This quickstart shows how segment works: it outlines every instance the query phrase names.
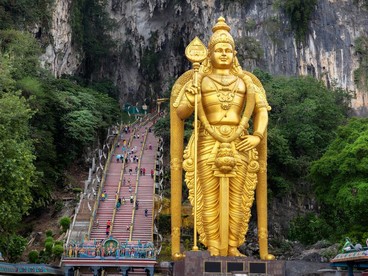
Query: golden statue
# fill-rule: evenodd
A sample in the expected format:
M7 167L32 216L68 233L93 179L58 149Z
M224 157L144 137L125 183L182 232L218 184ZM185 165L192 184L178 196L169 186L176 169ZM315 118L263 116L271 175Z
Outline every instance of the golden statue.
M172 254L174 259L181 258L180 245L182 168L186 171L185 181L189 189L189 198L193 208L195 233L193 250L197 250L196 243L197 231L201 243L206 246L212 256L243 256L237 248L244 243L249 221L251 216L251 208L256 194L260 256L264 260L271 260L275 257L268 253L267 228L267 143L266 130L268 122L268 110L270 110L262 84L254 75L242 69L237 60L234 41L229 32L230 28L221 16L214 27L208 46L208 51L198 38L195 38L187 48L186 55L193 63L193 69L186 72L178 78L172 89L170 105L171 133L171 176ZM186 149L183 148L184 121L195 112L194 130ZM249 121L252 116L252 134L249 133Z

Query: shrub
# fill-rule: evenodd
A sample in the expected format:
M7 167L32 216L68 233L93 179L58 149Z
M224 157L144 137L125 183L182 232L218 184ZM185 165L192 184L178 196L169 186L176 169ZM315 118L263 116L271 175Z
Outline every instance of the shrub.
M55 203L55 211L56 213L60 212L63 208L64 206L64 202L63 204L62 200L57 200Z
M308 213L303 216L299 216L293 219L290 223L289 235L289 239L298 241L305 245L310 245L324 238L328 237L333 230L329 225L324 219L319 217L314 213Z
M286 0L284 4L284 9L286 13L290 18L291 25L293 29L294 29L296 33L296 37L297 41L304 41L305 37L309 31L308 26L318 0L311 0L307 1L301 0Z
M39 252L36 250L31 250L33 251L29 252L28 257L30 263L38 263L39 257Z
M58 241L60 240L54 242L56 243L53 244L57 245L61 245L62 246L64 244L63 241Z
M46 237L52 237L53 235L53 234L52 230L47 230L45 234L46 234Z
M72 220L68 217L63 217L59 220L61 221L59 222L61 227L62 227L63 232L66 232L69 228L71 221Z
M64 251L63 246L58 244L59 245L55 245L52 249L52 253L53 253L55 257L61 257L61 255L62 255Z
M48 236L45 240L45 244L49 242L54 243L54 239L53 238Z
M46 242L45 245L45 249L48 254L51 254L52 252L53 246L54 246L53 242Z

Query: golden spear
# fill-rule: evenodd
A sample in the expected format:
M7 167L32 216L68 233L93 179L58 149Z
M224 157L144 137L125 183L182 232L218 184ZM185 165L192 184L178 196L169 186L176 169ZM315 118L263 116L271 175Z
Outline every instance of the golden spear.
M198 124L197 120L198 118L198 92L199 94L198 85L198 73L200 65L207 57L207 49L200 39L196 36L185 49L185 54L187 58L192 64L194 70L194 74L193 85L196 88L194 108L194 207L193 205L194 211L194 242L192 250L194 251L198 251L197 240L197 231L196 227L197 221L197 156L198 148L197 150L198 140L198 128L197 130Z

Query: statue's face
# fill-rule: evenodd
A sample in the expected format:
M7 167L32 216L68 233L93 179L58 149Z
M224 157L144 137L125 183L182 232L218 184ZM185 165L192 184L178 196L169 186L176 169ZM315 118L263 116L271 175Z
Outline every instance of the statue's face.
M227 43L217 43L213 48L211 52L211 56L210 56L212 64L214 68L224 69L228 69L231 68L234 57L234 52L231 44Z

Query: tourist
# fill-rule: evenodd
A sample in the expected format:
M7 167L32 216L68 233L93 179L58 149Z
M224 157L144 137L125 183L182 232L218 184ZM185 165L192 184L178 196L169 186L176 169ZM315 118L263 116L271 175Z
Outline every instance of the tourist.
M147 207L144 211L144 214L146 218L148 215L148 210Z
M150 173L151 175L152 180L154 177L154 171L155 170L151 169Z
M119 209L122 203L122 199L120 198L118 198L117 207L117 209Z
M104 201L106 201L104 200L108 197L107 196L106 190L104 190L101 195L101 200Z

